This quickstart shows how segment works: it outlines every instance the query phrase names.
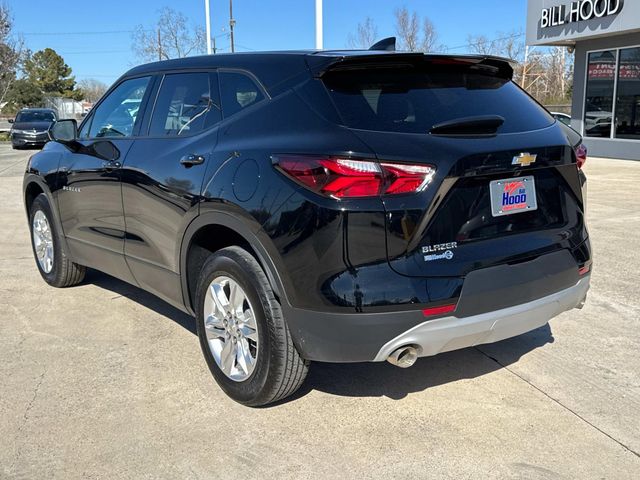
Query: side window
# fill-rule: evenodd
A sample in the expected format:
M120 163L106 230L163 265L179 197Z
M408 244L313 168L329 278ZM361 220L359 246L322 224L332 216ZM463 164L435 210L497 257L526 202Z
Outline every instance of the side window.
M220 72L221 98L222 109L225 118L234 114L249 106L254 104L262 100L264 96L260 89L250 77L242 73L236 72Z
M81 139L85 139L89 138L89 129L91 125L93 117L93 112L91 112L82 125L78 133L78 138Z
M165 75L159 91L151 121L149 132L149 136L175 136L195 134L214 123L216 115L219 115L219 109L212 100L210 90L210 73L185 73ZM207 121L209 116L213 117Z
M110 93L98 107L93 114L93 118L90 124L90 137L94 138L99 137L127 137L132 135L134 126L141 106L144 95L150 81L150 77L142 77L124 81Z

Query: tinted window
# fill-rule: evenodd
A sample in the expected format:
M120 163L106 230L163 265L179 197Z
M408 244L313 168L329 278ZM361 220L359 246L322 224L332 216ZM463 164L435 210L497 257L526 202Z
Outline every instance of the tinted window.
M166 75L163 80L156 102L150 126L149 134L153 136L174 136L194 134L214 123L219 117L219 110L212 100L210 92L210 73L186 73Z
M616 65L616 50L589 53L586 93L584 128L585 135L591 137L604 137L609 138L611 134L613 99Z
M53 112L43 111L20 111L16 117L15 122L53 122L56 120Z
M224 116L228 117L262 100L264 96L260 89L250 77L244 74L236 72L220 72L221 96L221 102Z
M618 72L618 76L616 110L616 137L621 138L636 139L640 139L640 47L626 49L620 50L620 58Z
M505 118L505 122L497 132L504 133L533 130L543 128L554 122L552 117L511 81L473 70L466 66L450 66L437 65L437 68L426 66L420 71L399 68L362 70L330 73L324 81L345 124L350 127L369 130L414 133L427 133L435 124L466 117L484 115L499 115Z
M90 137L126 137L132 135L134 126L141 106L143 98L151 77L143 77L124 81L102 101L93 114L93 118L90 128Z
M87 119L82 123L80 129L78 133L78 138L80 139L84 139L89 138L89 129L91 125L93 117L92 112Z

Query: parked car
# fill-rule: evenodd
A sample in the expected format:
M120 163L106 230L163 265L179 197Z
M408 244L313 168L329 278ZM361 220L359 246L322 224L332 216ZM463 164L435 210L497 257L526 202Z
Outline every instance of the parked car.
M572 125L571 124L571 116L567 114L559 112L550 112L553 117L557 120L568 126Z
M56 115L54 111L50 109L43 109L30 108L20 110L17 114L14 120L9 120L12 125L10 132L12 147L16 149L27 147L42 147L49 139L47 132L51 124L56 121Z
M547 112L512 81L513 69L508 60L480 55L438 55L384 51L295 51L190 57L138 66L121 76L78 127L73 119L56 122L50 131L53 141L30 159L24 178L24 196L37 268L50 286L67 287L81 283L87 267L98 269L148 291L194 316L205 361L222 389L235 401L255 407L291 396L303 383L311 362L389 362L405 368L415 363L416 358L511 337L539 327L561 312L581 306L590 283L591 250L584 218L583 175L575 161L581 137L572 137Z

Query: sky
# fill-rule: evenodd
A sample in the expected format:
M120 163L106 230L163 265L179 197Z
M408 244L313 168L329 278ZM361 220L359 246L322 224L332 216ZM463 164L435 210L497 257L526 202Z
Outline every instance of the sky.
M9 6L13 14L15 33L22 34L28 48L34 51L49 47L57 51L71 68L77 80L93 77L109 85L128 69L140 63L131 50L131 32L137 25L152 26L157 16L157 11L166 5L185 14L193 24L204 25L204 0L133 0L85 1L69 0L57 3L52 9L50 0L0 0ZM467 36L481 34L493 39L516 30L524 31L526 19L526 0L330 0L324 0L324 49L346 49L349 34L355 32L359 23L369 15L377 26L380 39L395 34L393 13L396 8L404 6L430 18L437 30L440 43L449 47L451 52L460 53L467 51ZM233 8L236 24L234 32L236 51L302 49L314 49L315 35L314 0L233 0ZM228 26L229 16L229 0L210 0L212 33L221 52L229 52Z

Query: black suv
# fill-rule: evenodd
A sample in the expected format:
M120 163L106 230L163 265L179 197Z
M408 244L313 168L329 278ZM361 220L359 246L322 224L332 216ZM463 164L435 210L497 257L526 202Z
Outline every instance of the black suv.
M206 362L221 388L236 401L255 407L292 395L304 380L311 361L338 362L389 361L397 366L408 367L419 357L511 337L541 326L560 313L581 305L589 287L591 256L584 216L583 177L576 152L581 140L512 82L513 69L507 60L483 56L451 56L373 51L296 51L205 56L159 62L133 68L117 81L79 126L69 120L59 121L49 131L53 141L30 159L24 179L24 196L38 269L47 283L63 288L82 282L86 267L98 269L157 295L174 306L196 316L198 334Z
M13 149L18 149L26 147L42 147L49 139L47 131L52 123L56 121L56 115L54 111L50 109L23 109L18 112L14 120L8 120L13 123L10 134Z

